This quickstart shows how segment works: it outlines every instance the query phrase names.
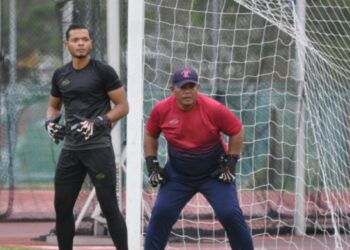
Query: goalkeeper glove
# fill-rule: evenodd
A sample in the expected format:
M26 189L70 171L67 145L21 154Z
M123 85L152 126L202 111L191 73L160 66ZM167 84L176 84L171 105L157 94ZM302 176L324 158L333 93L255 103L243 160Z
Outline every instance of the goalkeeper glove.
M50 138L54 141L54 143L58 144L60 140L63 140L65 135L66 135L66 128L64 125L58 124L59 121L61 117L61 114L58 115L58 116L54 118L50 118L46 119L45 124L45 128L48 133Z
M232 155L228 154L228 155L225 154L221 156L219 160L220 164L218 169L211 173L210 177L216 179L221 182L225 183L229 183L235 180L236 176L235 177L236 168L236 164L239 159L240 158L236 155Z
M94 119L90 119L86 118L76 115L73 116L80 121L76 124L71 127L71 132L74 137L79 140L79 139L83 138L87 140L92 137L94 133L94 129L97 129L106 128L110 125L110 121L108 119L106 115L100 116L98 116Z
M144 159L146 159L146 163L149 176L148 181L151 185L152 187L156 187L158 184L162 184L166 182L168 179L168 177L166 173L163 168L160 167L159 162L156 156L148 156Z

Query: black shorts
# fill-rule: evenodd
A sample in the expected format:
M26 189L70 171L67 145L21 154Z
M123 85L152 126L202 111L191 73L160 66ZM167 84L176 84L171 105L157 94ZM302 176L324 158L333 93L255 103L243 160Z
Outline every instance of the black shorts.
M112 146L106 148L100 148L88 150L75 151L71 150L62 149L57 166L55 176L55 183L60 184L80 182L81 183L83 182L87 173L95 186L115 185L116 181L116 167L114 154Z

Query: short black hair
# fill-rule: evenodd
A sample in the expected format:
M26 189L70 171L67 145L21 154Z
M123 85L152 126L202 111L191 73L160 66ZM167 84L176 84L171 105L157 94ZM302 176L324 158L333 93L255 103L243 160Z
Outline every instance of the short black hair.
M79 24L71 24L68 28L65 34L66 40L67 42L69 38L69 33L71 30L80 29L87 29L89 34L90 38L93 38L91 37L91 33L90 31L85 25Z

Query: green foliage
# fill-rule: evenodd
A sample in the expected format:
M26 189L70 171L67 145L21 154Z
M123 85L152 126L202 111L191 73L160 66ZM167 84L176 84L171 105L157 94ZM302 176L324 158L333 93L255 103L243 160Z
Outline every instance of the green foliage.
M17 35L17 53L19 58L30 54L35 51L45 54L46 53L57 53L61 51L60 47L62 43L60 37L58 16L55 9L55 1L37 0L17 0L16 5L17 29L16 37ZM9 30L14 27L9 27L9 1L3 1L2 11L3 18L2 33L3 37L9 38ZM8 39L4 39L3 43L5 54L8 54Z
M38 49L42 53L46 53L54 51L60 51L60 47L62 43L60 37L58 36L59 32L58 21L56 17L55 8L55 1L37 1L36 0L37 4L33 4L31 8L26 8L23 13L19 15L17 20L18 24L18 43L19 51L24 55L30 53L34 48ZM27 2L23 1L18 1L18 6L23 4L27 6Z

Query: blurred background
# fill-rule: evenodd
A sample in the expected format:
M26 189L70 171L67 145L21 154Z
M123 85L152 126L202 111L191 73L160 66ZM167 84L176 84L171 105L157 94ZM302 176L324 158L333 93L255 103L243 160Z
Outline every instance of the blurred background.
M347 237L350 231L350 170L349 166L350 136L350 86L349 82L350 62L350 0L275 0L239 0L234 1L216 0L144 0L142 70L141 74L143 78L143 100L142 122L146 121L151 109L157 101L168 96L172 71L185 64L198 70L201 92L220 101L241 119L245 127L244 151L237 167L237 185L242 209L254 236L274 241L274 249L279 249L280 237L296 233L308 235L301 239L313 241L318 235L331 237L332 242L349 247ZM117 72L128 91L127 70L134 72L133 64L127 65L127 36L136 29L132 26L128 34L128 0L0 0L0 222L25 221L53 221L53 178L57 159L62 145L52 143L43 127L53 71L71 59L64 47L64 33L69 24L75 22L84 24L92 30L94 45L92 57L108 62L112 59L107 48L116 41L110 41L109 27L117 28L120 35L118 39L119 55L111 56L118 60ZM181 242L186 247L187 242L209 242L227 245L227 239L211 208L202 196L196 196L187 206L171 234L172 241ZM92 186L87 178L75 208L79 234L94 234L101 229L99 223L104 223L94 196ZM117 143L119 148L118 177L118 192L120 205L125 213L125 171L126 120L121 120ZM146 227L157 191L147 183L147 172L143 168L142 213L142 231ZM163 165L167 159L165 139L161 138L159 157ZM110 9L110 3L118 3L119 9ZM129 103L142 97L133 95ZM329 249L326 242L320 249Z
M94 44L92 56L106 62L106 1L82 0L67 1L63 0L0 0L0 146L0 221L53 220L54 214L52 201L53 177L56 163L62 144L55 145L48 137L43 125L45 118L51 84L51 78L54 70L70 60L70 56L64 47L65 31L69 24L74 22L84 24L92 31ZM77 215L82 208L91 189L88 179L75 208ZM92 230L91 218L89 223L89 215L94 207L96 201L93 201L84 217L87 221L84 230ZM125 82L125 70L118 73L122 81ZM126 32L126 23L121 22L121 33ZM124 10L126 1L120 1L120 7ZM120 58L121 62L125 62L125 53ZM125 11L121 11L120 16L123 21ZM121 43L125 45L126 41L122 35Z

